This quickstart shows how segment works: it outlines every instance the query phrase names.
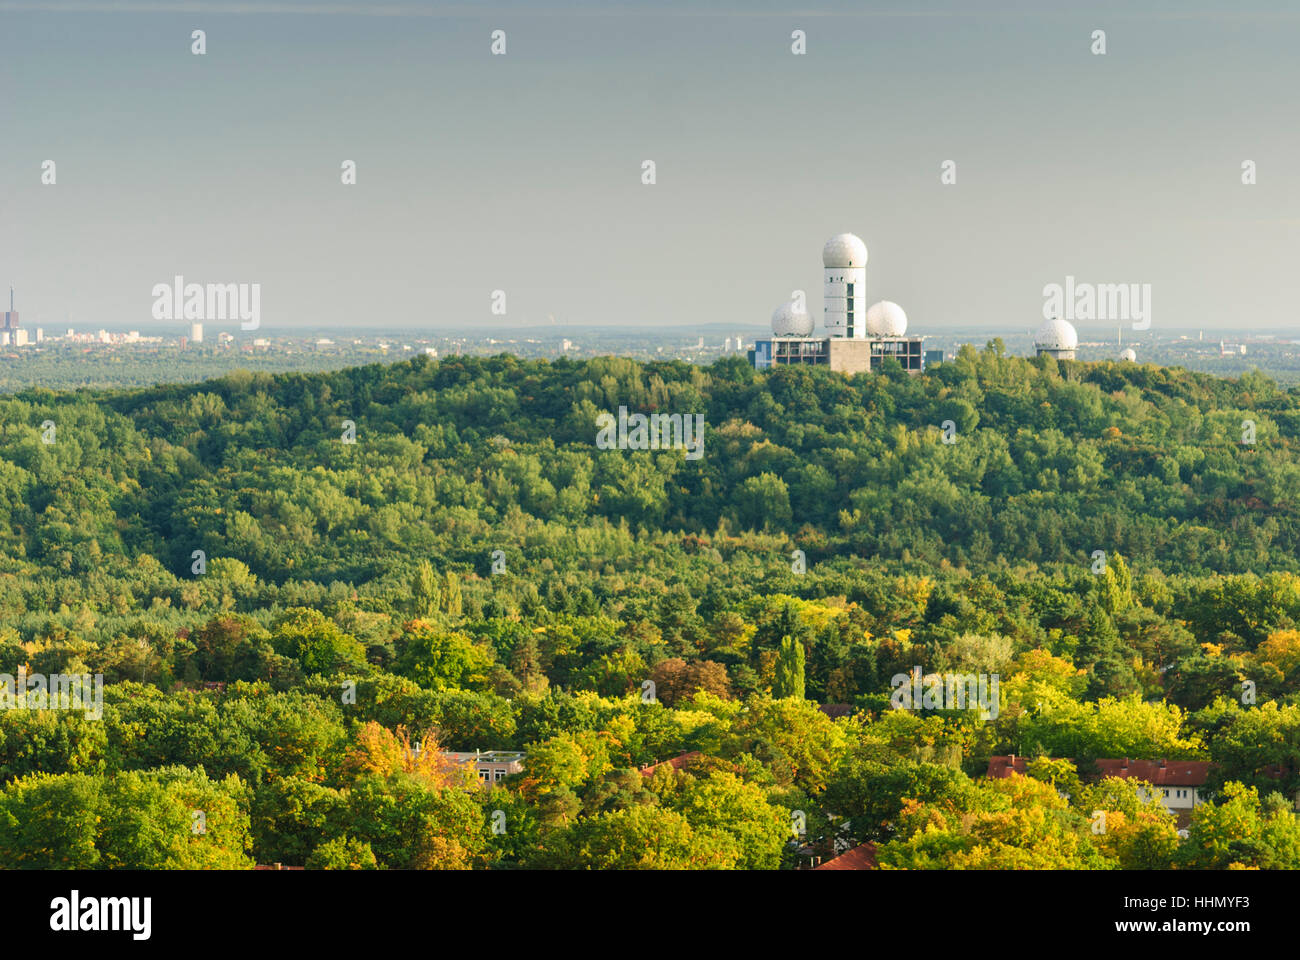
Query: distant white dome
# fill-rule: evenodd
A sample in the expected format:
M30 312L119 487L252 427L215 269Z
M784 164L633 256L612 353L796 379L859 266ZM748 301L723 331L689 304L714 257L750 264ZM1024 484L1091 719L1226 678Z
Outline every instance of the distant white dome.
M894 302L886 301L880 301L868 308L866 315L866 327L868 335L883 337L900 337L905 334L907 327L907 318L903 308Z
M863 241L854 234L845 233L834 236L826 242L823 251L823 263L825 268L864 268L868 258L868 251Z
M1037 349L1071 351L1076 349L1078 344L1078 337L1075 328L1067 321L1059 319L1052 319L1044 322L1035 335L1035 345Z
M1121 353L1119 357L1120 361L1136 361L1136 354L1134 350L1130 348L1125 348Z
M772 326L773 334L780 337L788 336L803 337L811 336L814 329L814 322L810 314L806 312L797 312L792 301L784 304L776 309L772 316Z

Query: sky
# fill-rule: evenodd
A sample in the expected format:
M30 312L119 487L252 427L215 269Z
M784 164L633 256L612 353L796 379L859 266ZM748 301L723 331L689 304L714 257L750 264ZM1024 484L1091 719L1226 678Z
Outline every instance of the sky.
M13 283L24 326L124 329L150 323L156 283L260 283L262 332L321 326L470 332L485 326L766 324L774 309L802 289L821 330L823 242L847 230L867 242L867 297L903 304L913 333L960 325L1020 334L1041 324L1048 283L1150 283L1152 330L1201 327L1300 333L1300 130L1293 101L1300 86L1300 5L1277 2L862 2L375 2L0 2L0 284ZM191 53L193 30L206 31L206 54ZM492 31L505 31L506 54L492 55ZM356 162L356 184L341 183L343 161ZM44 161L55 160L56 184L41 183ZM806 54L792 54L794 30L806 33ZM505 315L491 313L495 290L505 291ZM1254 162L1257 183L1243 185L1243 162ZM655 162L655 184L643 184L643 161ZM1106 54L1092 53L1097 29L1105 31ZM1077 322L1081 335L1117 324ZM955 164L955 183L941 183L944 162Z

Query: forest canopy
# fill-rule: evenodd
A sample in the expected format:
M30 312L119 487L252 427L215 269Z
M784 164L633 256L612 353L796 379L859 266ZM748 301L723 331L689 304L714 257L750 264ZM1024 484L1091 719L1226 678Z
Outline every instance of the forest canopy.
M682 363L446 358L308 374L234 374L199 384L126 390L28 391L0 400L0 674L101 674L106 683L102 718L73 711L0 709L0 852L22 867L229 867L274 861L323 868L772 868L793 866L792 814L803 814L806 834L877 843L881 867L1300 866L1292 803L1300 784L1300 394L1253 374L1231 381L1166 367L1009 358L996 341L912 378L897 367L849 378L806 367L757 372L736 357L702 368ZM1180 838L1170 817L1132 782L1087 777L1097 758L1214 760L1207 803ZM966 710L891 710L892 678L914 671L1000 676L999 709L988 719ZM704 417L703 452L599 448L596 418L617 409ZM479 788L438 751L522 750L523 771ZM1004 782L983 777L991 755L1069 758L1088 789L1052 790L1065 773L1047 762ZM1116 829L1098 838L1088 818L1109 809ZM1242 835L1229 852L1216 845L1228 826Z

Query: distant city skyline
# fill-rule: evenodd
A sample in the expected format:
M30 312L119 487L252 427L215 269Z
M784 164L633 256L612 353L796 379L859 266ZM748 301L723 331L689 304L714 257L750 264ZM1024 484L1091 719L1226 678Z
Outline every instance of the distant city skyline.
M254 332L241 332L238 321L203 322L205 342L227 333L243 343L255 339L313 339L318 336L332 336L345 343L353 339L390 340L395 343L462 338L477 342L486 338L552 341L568 338L581 347L584 335L602 340L612 336L646 337L661 333L675 341L701 339L710 348L742 335L749 341L771 335L770 323L710 323L693 326L672 326L641 324L547 324L514 326L474 325L472 329L405 327L377 323L358 328L345 324L323 323L281 327L265 326ZM1120 342L1124 345L1171 342L1180 339L1204 341L1207 345L1221 341L1275 340L1281 343L1300 343L1300 330L1285 328L1175 327L1136 332L1129 327L1094 323L1079 325L1079 342L1088 344ZM980 348L995 337L1011 342L1032 340L1036 329L939 324L915 334L927 340L960 340ZM72 327L77 334L93 334L102 329L113 334L132 332L151 337L177 338L189 335L190 324L150 320L129 324L86 324ZM45 342L65 336L67 325L45 326ZM1027 344L1020 354L1032 357L1032 349Z
M759 332L796 289L822 328L822 243L835 233L854 232L867 243L866 298L901 303L916 334L1034 330L1042 321L1047 284L1150 284L1152 329L1123 338L1212 330L1296 335L1300 136L1291 117L1300 11L1276 1L1223 9L1202 1L1091 4L923 2L902 7L834 2L797 10L777 4L601 3L274 3L0 3L0 129L0 289L13 284L23 328L154 330L151 289L179 274L203 284L261 284L261 330L205 320L207 335L290 335L304 329L409 330L444 336L461 329L690 328ZM1079 337L1094 340L1118 324L1080 320ZM205 30L206 54L191 54L192 30ZM505 30L506 54L491 54L492 31ZM343 162L356 162L356 185L340 183ZM804 31L807 53L792 54L793 31ZM643 185L643 161L655 161L655 184ZM42 184L44 162L55 161L56 184ZM505 292L506 314L491 313L496 290ZM1105 30L1106 53L1094 54L1094 30ZM1254 164L1256 184L1242 184L1244 163ZM950 160L956 183L940 181Z

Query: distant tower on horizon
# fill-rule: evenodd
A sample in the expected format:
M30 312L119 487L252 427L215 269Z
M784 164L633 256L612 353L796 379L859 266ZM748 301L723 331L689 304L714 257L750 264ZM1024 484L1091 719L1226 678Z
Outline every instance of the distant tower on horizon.
M4 321L3 330L9 334L8 342L12 343L17 339L16 332L19 326L19 315L14 308L14 288L11 283L10 290L10 299L9 310L4 313Z
M864 242L854 234L844 233L832 237L826 244L823 251L824 277L824 324L828 336L834 338L866 339L865 306L865 267L869 256Z
M201 323L193 322L190 326L189 340L193 343L198 344L203 342L203 327Z

